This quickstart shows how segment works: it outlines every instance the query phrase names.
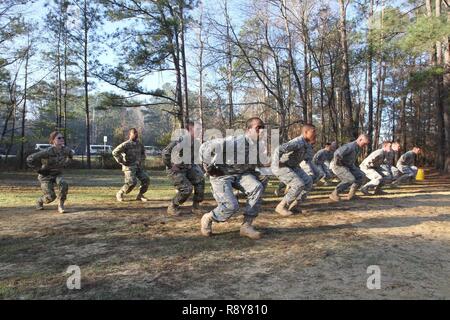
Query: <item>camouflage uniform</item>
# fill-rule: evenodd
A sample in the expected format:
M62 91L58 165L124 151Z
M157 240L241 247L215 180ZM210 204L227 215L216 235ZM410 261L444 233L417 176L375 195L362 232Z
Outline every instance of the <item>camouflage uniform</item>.
M46 150L35 153L28 156L27 161L28 166L32 168L36 168L40 166L38 170L38 178L44 195L39 198L38 202L47 204L53 202L57 197L54 189L57 185L59 192L59 200L64 202L66 200L68 192L68 185L62 175L62 169L68 165L73 156L73 152L69 147L64 146L60 149L54 146L52 146Z
M385 175L390 177L392 181L397 178L398 178L399 174L399 170L395 167L394 162L396 154L396 152L392 150L390 151L385 153L385 157L384 161L380 166L383 173Z
M358 146L356 141L353 141L344 145L340 147L334 152L334 156L330 166L332 170L341 181L336 187L335 190L338 193L346 191L350 187L355 188L359 187L362 183L364 179L364 174L355 164L358 155L361 148Z
M319 170L313 162L314 152L312 144L308 144L308 146L306 156L304 160L300 163L300 166L307 175L312 179L313 183L315 183L322 178L321 172Z
M370 181L363 186L361 190L367 190L372 187L375 187L376 190L380 190L383 185L390 181L391 181L392 177L390 173L385 170L381 167L385 161L385 159L388 153L382 149L378 149L370 154L360 165L360 169L363 171L366 176Z
M268 181L267 177L259 174L256 170L259 162L259 157L253 165L250 160L250 153L252 149L257 150L257 143L248 138L244 134L236 137L228 137L224 139L216 139L205 142L200 149L200 155L206 166L206 170L210 177L210 181L214 197L218 204L216 208L212 210L212 219L216 222L223 222L227 220L239 210L239 204L237 199L233 192L233 189L241 190L247 195L247 201L244 216L253 219L258 215L261 204L262 196ZM234 150L233 156L226 152L228 150ZM210 155L214 155L212 160L209 159ZM242 161L238 161L240 156L242 156Z
M299 166L300 164L307 156L308 149L310 144L301 136L300 136L278 147L273 154L271 167L272 171L282 183L286 184L289 188L283 199L283 200L289 207L295 200L300 201L305 199L308 191L312 189L313 181L310 176L303 171Z
M411 181L415 180L415 179L418 169L414 164L416 156L414 152L410 151L408 151L401 156L397 162L397 166L396 166L400 173L400 177L397 179L396 183L400 183L408 181L408 180Z
M167 173L177 190L177 193L171 202L176 206L179 206L185 202L189 197L193 190L194 192L193 200L196 204L202 202L204 198L204 191L205 185L204 174L199 165L195 163L194 158L195 153L194 146L195 146L194 141L191 142L191 137L187 136L183 136L172 142L162 151L162 158L165 165ZM172 150L180 148L179 156L182 158L183 145L190 142L191 145L186 147L191 149L191 158L189 163L185 163L175 164L172 158Z
M326 149L321 149L314 155L313 159L313 163L316 167L319 173L319 180L322 179L330 180L332 178L332 174L330 171L329 166L328 168L327 163L331 162L333 158L333 152Z
M113 156L118 163L122 165L122 170L125 176L124 181L125 183L118 193L127 194L131 192L137 184L138 180L140 181L141 185L139 191L139 195L143 195L148 190L149 184L149 177L143 167L144 165L146 156L144 147L142 143L138 141L127 140L115 148L112 153Z

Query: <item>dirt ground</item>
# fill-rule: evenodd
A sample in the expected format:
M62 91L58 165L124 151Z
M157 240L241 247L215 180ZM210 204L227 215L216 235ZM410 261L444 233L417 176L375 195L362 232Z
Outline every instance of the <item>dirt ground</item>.
M425 181L395 189L387 189L388 195L331 203L327 197L331 188L317 188L305 204L303 214L287 218L278 217L273 210L279 198L273 196L274 182L267 190L262 213L254 225L265 234L262 240L256 241L239 237L240 216L233 217L228 223L214 225L215 236L205 239L199 232L199 216L187 214L180 217L168 217L165 212L167 201L174 192L163 173L154 173L149 197L153 200L146 204L131 200L121 203L115 202L114 194L121 184L121 172L98 170L83 176L74 170L65 176L71 185L66 215L56 214L56 204L49 205L44 211L34 211L34 200L41 193L32 173L2 172L0 179L0 298L5 299L450 299L450 177L440 177L428 173ZM65 284L69 275L65 272L70 265L78 265L81 271L81 290L69 290ZM373 265L379 266L381 273L381 289L369 290L367 286L367 268ZM215 203L209 193L205 209L212 209Z

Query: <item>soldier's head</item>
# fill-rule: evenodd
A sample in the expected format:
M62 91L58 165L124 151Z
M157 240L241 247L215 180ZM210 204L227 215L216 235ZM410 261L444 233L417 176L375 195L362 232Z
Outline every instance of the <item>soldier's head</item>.
M401 144L397 141L393 141L391 147L394 152L399 152L401 148L400 145Z
M392 143L389 141L385 141L382 143L382 147L383 151L388 152L390 152L392 150L391 145L392 147Z
M201 129L202 129L200 125L196 126L194 121L189 121L186 125L186 129L187 129L191 138L195 138L200 136L201 134Z
M362 148L366 146L370 143L370 139L368 135L366 134L360 134L356 141L358 145L358 146Z
M65 143L63 134L58 131L52 131L54 132L50 133L49 139L49 143L54 145L57 146L64 146Z
M306 141L312 144L314 144L316 141L316 129L314 125L310 124L304 124L302 128L302 136L304 137Z
M327 142L325 145L325 149L328 151L335 151L336 149L336 143L334 142L330 143L332 142Z
M133 141L137 141L138 139L138 132L136 128L131 128L129 131L129 139Z
M262 130L266 127L263 121L258 117L251 117L253 118L249 118L246 122L246 135L251 139L255 141L258 140Z
M414 146L412 150L412 152L416 154L417 155L422 153L422 149L420 147L416 146Z

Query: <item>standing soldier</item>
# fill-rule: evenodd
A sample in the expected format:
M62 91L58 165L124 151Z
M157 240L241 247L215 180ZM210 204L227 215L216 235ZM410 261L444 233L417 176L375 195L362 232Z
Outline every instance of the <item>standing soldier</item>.
M220 223L226 221L239 210L239 204L237 199L233 192L233 188L244 191L247 197L247 202L244 215L243 223L240 229L240 235L246 237L253 239L260 239L261 233L253 228L253 222L259 212L263 195L267 181L266 179L261 179L256 169L259 162L258 152L259 144L260 130L264 129L264 122L259 118L255 117L247 120L246 125L246 132L242 135L207 141L200 147L200 155L204 163L207 174L209 175L214 197L218 204L218 206L210 212L203 215L201 222L201 233L205 236L212 236L212 222ZM233 150L231 154L226 151ZM227 158L222 162L222 157Z
M65 181L62 175L62 169L66 167L69 164L73 157L73 151L64 145L64 137L59 131L53 131L49 137L49 143L53 145L46 150L38 152L28 156L27 161L28 166L35 169L38 168L37 172L39 173L38 178L44 195L38 198L36 207L39 211L44 209L43 204L48 204L54 201L57 197L55 193L55 184L59 190L59 194L58 213L65 213L64 203L67 197L68 191L68 185Z
M414 182L418 169L414 164L417 156L421 153L421 148L414 145L413 149L405 153L401 156L397 162L397 168L399 171L400 177L393 184L396 185L407 182Z
M319 177L318 178L320 183L328 186L332 177L332 173L327 165L331 162L333 158L333 154L336 149L336 143L334 142L332 143L326 143L325 147L316 153L313 158L313 162L317 169L319 173Z
M339 193L346 191L350 186L350 190L348 194L348 200L353 199L357 190L362 183L364 178L364 174L355 164L357 157L361 149L367 145L370 141L368 135L362 134L354 141L346 144L340 147L334 152L334 156L330 166L332 170L341 181L336 187L330 196L333 201L340 201Z
M149 200L143 194L148 190L149 182L149 177L144 169L145 159L146 158L144 145L138 140L138 134L137 129L133 128L129 130L129 139L118 146L113 150L112 155L118 163L122 165L122 170L124 173L125 183L121 189L116 194L117 201L121 202L124 201L124 194L127 194L131 192L137 184L137 180L139 180L141 184L136 200L145 202Z
M289 216L293 214L292 210L296 210L300 213L299 205L302 200L305 200L307 194L305 191L311 190L313 182L311 178L299 166L302 161L307 158L308 148L310 148L310 144L315 142L316 136L316 130L314 125L310 124L305 124L302 128L302 132L301 136L295 138L277 148L273 154L271 167L272 171L283 184L287 185L288 190L281 201L274 210L282 216Z
M374 193L376 195L381 195L386 193L380 188L385 184L392 179L392 176L382 168L382 164L385 163L386 157L388 157L392 151L390 141L386 141L382 143L382 148L372 152L368 157L364 159L359 168L363 171L366 176L370 181L365 184L360 190L364 195L369 195L369 188L375 188Z
M205 181L203 172L199 165L195 163L194 159L197 153L194 147L201 144L195 142L196 137L195 130L195 126L194 122L189 122L187 126L188 131L188 135L181 136L177 140L173 141L163 150L162 155L163 161L166 166L166 170L169 177L177 190L177 192L167 210L168 214L175 215L180 215L181 211L180 207L189 197L193 190L194 192L192 211L194 213L201 213L200 204L203 200L204 196ZM172 150L179 150L177 155L181 160L183 157L183 150L190 150L190 158L188 163L176 160L172 158Z

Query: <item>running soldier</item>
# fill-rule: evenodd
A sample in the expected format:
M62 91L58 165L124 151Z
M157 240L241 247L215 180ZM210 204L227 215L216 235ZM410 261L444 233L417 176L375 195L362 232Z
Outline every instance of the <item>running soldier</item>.
M293 214L293 211L301 212L299 207L300 203L306 199L307 193L312 189L313 181L299 166L302 161L307 158L308 148L311 148L310 144L315 143L316 135L316 130L314 125L310 124L305 124L302 129L302 135L278 147L273 154L271 168L274 174L282 183L286 185L288 189L282 200L277 206L275 211L283 216L289 216Z
M118 163L122 165L122 170L124 173L124 177L125 183L121 189L117 192L116 197L117 201L121 202L124 201L124 194L130 193L134 188L139 180L141 184L136 200L145 202L149 200L144 195L148 189L149 183L149 177L144 169L145 159L146 158L144 145L138 140L138 134L137 129L133 128L129 130L129 139L118 146L113 150L112 155Z
M27 159L27 165L33 169L37 169L39 183L44 194L37 199L36 210L44 210L44 203L48 204L54 201L57 197L55 190L55 186L58 186L59 194L58 212L64 214L65 210L64 204L68 193L68 185L62 175L62 169L66 167L73 158L73 151L69 148L65 146L64 137L59 131L53 131L49 137L49 143L53 145L45 150L30 155Z
M421 148L414 145L413 149L405 153L401 156L397 162L397 166L396 166L399 171L400 177L392 184L397 185L404 183L412 183L415 179L418 169L414 164L417 156L421 153Z
M172 200L167 210L168 214L173 215L181 215L181 210L180 206L189 198L193 190L194 192L192 208L192 212L197 214L201 213L200 203L204 200L204 191L205 185L204 174L199 165L195 163L195 158L198 154L196 147L200 146L200 142L195 143L196 135L194 122L189 122L187 126L188 134L184 135L173 141L162 151L162 158L165 165L167 173L177 191L176 195ZM183 160L183 150L190 150L190 158L186 164ZM172 154L174 150L179 152L176 154ZM177 156L177 159L173 159L172 156Z
M247 199L243 222L240 229L240 235L246 237L253 239L259 239L262 234L253 227L253 222L258 215L260 209L262 197L267 183L266 177L261 177L256 170L259 162L258 151L259 139L261 131L264 127L264 123L260 118L254 117L246 121L246 132L242 135L207 141L200 147L200 155L204 163L205 169L210 178L213 195L218 204L218 206L210 212L203 215L201 222L201 233L205 236L212 236L212 222L218 223L225 222L239 210L239 204L237 199L233 192L233 189L241 190L245 192ZM226 151L234 150L230 153Z
M357 167L355 163L360 150L370 142L368 135L362 134L354 141L346 144L340 147L334 152L334 156L330 166L332 170L341 181L336 187L330 196L333 201L340 201L339 193L346 191L350 186L350 190L347 197L349 201L354 198L357 190L362 184L364 177L364 173Z
M382 167L383 163L385 163L386 159L392 152L391 145L392 144L389 140L382 143L382 148L372 152L368 157L364 159L359 168L363 171L366 176L370 181L365 184L360 190L364 195L369 195L369 189L374 187L374 194L377 195L387 194L381 189L384 185L392 180L392 175L388 172L385 171Z
M313 163L316 167L319 175L318 180L319 180L318 184L322 184L326 186L330 185L330 182L333 176L333 175L329 168L329 165L333 158L333 154L336 149L336 143L334 142L332 143L326 143L325 147L316 153L313 158Z

